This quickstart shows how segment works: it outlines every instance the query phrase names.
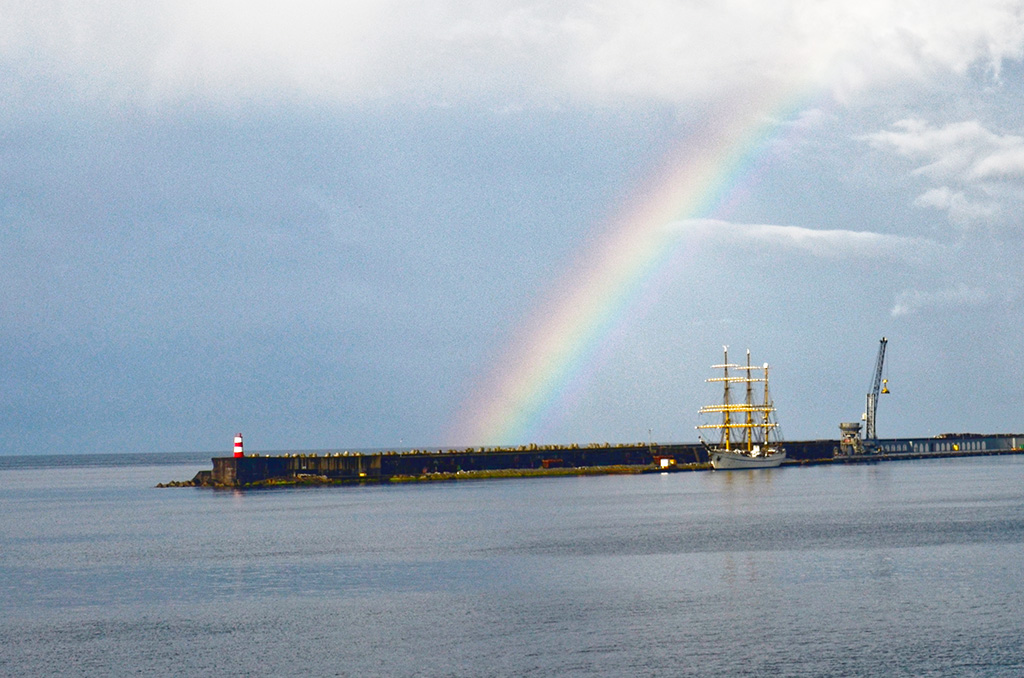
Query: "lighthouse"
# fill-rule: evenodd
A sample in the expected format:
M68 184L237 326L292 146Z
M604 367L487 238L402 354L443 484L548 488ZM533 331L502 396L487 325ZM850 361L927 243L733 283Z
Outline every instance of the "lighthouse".
M239 458L244 456L243 447L243 443L242 434L238 433L234 438L234 457Z

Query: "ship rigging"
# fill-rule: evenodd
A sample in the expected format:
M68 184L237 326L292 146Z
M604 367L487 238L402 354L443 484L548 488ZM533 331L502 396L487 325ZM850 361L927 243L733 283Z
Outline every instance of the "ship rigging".
M778 444L777 423L773 417L775 410L769 391L769 366L766 362L761 366L752 365L749 349L745 365L729 363L727 347L723 347L724 360L721 365L713 365L711 369L722 370L722 376L708 379L709 383L721 383L723 387L722 403L703 407L699 411L701 415L721 415L721 421L697 426L697 430L715 430L719 432L719 439L714 445L707 443L701 436L701 442L708 451L712 466L717 469L762 468L779 466L785 458L785 450ZM745 397L739 402L733 402L732 387L736 384L744 384ZM758 401L754 390L755 384L763 384L763 393Z

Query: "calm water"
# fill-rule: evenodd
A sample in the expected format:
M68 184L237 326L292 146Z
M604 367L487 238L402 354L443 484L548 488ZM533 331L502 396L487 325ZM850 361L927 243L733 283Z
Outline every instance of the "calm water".
M858 466L638 476L477 481L416 486L283 489L247 492L152 488L157 482L189 478L210 461L182 455L157 465L150 456L0 461L0 675L102 675L607 676L1020 676L1024 662L1024 457L905 462Z

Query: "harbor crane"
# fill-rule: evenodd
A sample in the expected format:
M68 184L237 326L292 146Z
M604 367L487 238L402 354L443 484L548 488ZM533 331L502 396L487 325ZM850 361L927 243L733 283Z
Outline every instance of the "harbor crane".
M887 386L887 379L883 379L884 360L887 343L887 338L881 337L871 388L867 395L865 417L865 439L873 448L877 439L876 424L877 402L880 393L885 394L890 392Z
M887 379L883 379L884 360L887 343L887 339L882 336L880 343L870 390L867 395L866 410L862 417L865 422L865 430L863 439L860 434L861 426L860 422L846 422L840 423L841 438L840 447L836 454L847 455L875 454L877 450L876 416L878 395L889 393Z

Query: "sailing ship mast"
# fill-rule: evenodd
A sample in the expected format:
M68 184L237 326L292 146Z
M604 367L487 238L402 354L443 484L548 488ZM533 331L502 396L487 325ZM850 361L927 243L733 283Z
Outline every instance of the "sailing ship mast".
M734 436L737 447L745 450L748 454L753 452L755 445L768 444L770 431L778 425L770 419L773 408L768 389L768 363L761 366L751 366L750 353L748 349L746 365L730 364L728 358L728 347L724 346L723 351L724 357L723 364L712 367L723 371L722 376L710 378L707 382L723 382L723 404L701 407L700 414L720 413L722 417L721 423L701 425L697 429L718 429L721 433L720 447L728 452L734 449L733 429L741 429L742 435ZM743 403L732 403L730 385L741 382L745 384L745 398ZM764 381L764 394L762 403L754 402L753 385ZM741 376L732 376L729 372L730 368L746 372ZM755 370L763 370L763 376L751 376Z
M746 367L746 422L745 431L747 446L747 451L750 452L753 448L753 408L754 404L752 394L752 387L753 381L750 377L751 371L749 348L746 353L747 362Z

